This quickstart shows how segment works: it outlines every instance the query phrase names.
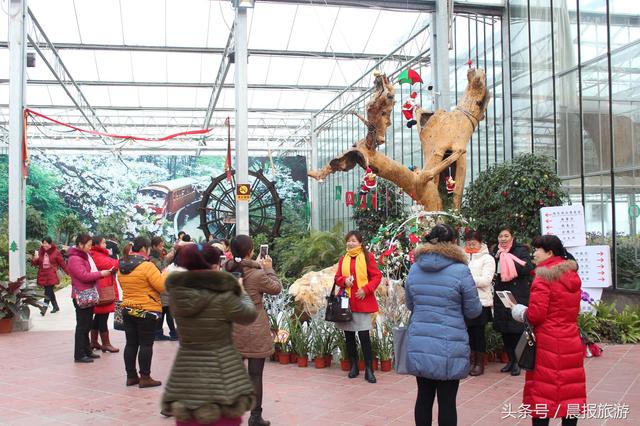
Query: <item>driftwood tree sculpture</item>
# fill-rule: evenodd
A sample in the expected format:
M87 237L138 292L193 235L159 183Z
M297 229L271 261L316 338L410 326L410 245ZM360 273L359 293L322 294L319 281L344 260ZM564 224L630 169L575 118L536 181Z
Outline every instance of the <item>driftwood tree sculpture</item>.
M367 136L355 143L354 147L331 161L322 169L308 172L310 177L320 180L337 171L348 171L358 165L364 169L369 166L377 175L393 182L409 194L428 211L442 210L443 203L438 190L440 173L456 162L453 208L459 208L461 203L466 173L466 145L480 121L484 119L484 113L490 98L486 86L486 79L484 71L479 69L470 69L467 73L468 85L463 96L456 107L451 111L439 110L431 114L419 108L416 113L418 131L423 153L423 170L413 170L378 151L377 147L385 142L385 134L391 122L390 116L395 102L395 89L386 76L378 74L375 79L376 91L372 99L367 105L366 118L358 117L367 125Z

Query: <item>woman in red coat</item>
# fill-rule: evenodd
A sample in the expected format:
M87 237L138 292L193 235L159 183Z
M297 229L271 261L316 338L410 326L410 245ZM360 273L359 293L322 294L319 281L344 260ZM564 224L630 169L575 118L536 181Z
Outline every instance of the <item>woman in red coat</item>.
M549 419L562 417L562 426L569 426L578 424L576 416L583 412L586 398L585 372L583 366L584 354L577 323L580 306L581 292L581 281L577 273L577 265L575 261L565 259L566 252L558 236L546 235L533 240L533 245L536 249L534 255L536 264L535 277L531 287L529 306L515 305L512 309L513 318L522 322L525 316L531 325L537 342L535 368L527 372L522 402L532 411L532 425L549 425Z
M59 279L57 273L58 268L62 269L68 276L67 266L61 254L53 243L51 237L46 236L42 239L40 249L34 253L32 260L32 264L38 268L37 285L44 287L44 291L45 295L44 302L47 306L51 301L53 308L51 313L55 313L59 311L59 307L55 296L54 287L59 284ZM47 310L41 312L43 316Z
M113 353L119 352L119 349L111 345L110 340L107 322L110 313L115 311L115 300L119 300L118 288L115 274L100 278L96 287L113 287L115 298L113 302L106 304L98 305L93 308L94 314L90 336L91 348ZM104 237L100 236L94 236L90 254L99 270L116 270L118 267L118 260L111 257ZM98 344L98 333L100 336L102 344Z
M344 330L347 350L351 366L347 377L354 378L359 374L357 363L358 357L355 335L356 331L361 344L365 362L365 380L371 383L376 383L376 379L373 373L372 362L372 353L370 336L371 322L371 314L378 311L378 304L374 293L380 282L382 276L378 268L375 258L363 245L363 237L358 231L350 231L345 237L347 248L346 254L340 258L335 278L336 284L342 288L349 300L349 305L353 314L353 318L350 322L336 323L336 327Z

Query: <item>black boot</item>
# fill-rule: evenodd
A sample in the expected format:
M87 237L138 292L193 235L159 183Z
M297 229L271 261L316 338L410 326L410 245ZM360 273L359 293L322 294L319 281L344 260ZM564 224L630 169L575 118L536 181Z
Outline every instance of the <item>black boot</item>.
M376 383L376 379L373 370L372 365L373 357L370 337L370 333L367 329L366 331L359 331L358 336L362 347L365 363L365 380L371 383Z
M359 374L358 362L357 358L350 358L350 365L351 363L350 369L348 375L349 378L354 378L358 376Z
M512 359L510 353L509 356L509 360L507 364L500 370L501 372L506 373L512 371L514 366L514 360Z
M372 368L372 362L370 361L365 361L365 374L364 376L366 381L370 383L376 383L377 381Z
M358 362L358 358L357 347L355 337L355 332L345 331L345 337L347 354L351 364L350 369L348 375L349 378L354 378L359 375Z
M267 421L262 418L262 408L258 408L260 409L255 409L251 411L251 414L248 421L248 426L269 426L271 423Z

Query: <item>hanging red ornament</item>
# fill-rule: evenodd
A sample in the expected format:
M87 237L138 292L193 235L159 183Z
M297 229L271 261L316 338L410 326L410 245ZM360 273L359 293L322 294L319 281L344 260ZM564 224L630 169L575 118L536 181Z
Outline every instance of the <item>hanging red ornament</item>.
M345 194L345 202L347 207L350 206L355 206L354 193L353 191L347 191Z
M420 238L414 234L413 233L409 235L409 239L411 243L412 244L417 244L420 240Z
M409 260L411 264L415 263L415 252L413 248L412 250L410 250L408 254L409 256Z

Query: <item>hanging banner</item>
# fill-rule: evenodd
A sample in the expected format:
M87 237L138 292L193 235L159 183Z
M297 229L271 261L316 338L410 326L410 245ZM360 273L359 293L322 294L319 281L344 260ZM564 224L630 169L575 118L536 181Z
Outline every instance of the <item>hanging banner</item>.
M366 210L367 206L367 195L366 193L362 194L361 192L360 197L359 206L360 210Z
M335 188L335 200L341 200L342 196L342 186L338 185L336 185Z
M373 194L372 192L371 201L371 207L375 210L377 210L378 204L378 194L377 189Z
M355 204L354 196L354 192L350 191L347 191L345 194L345 200L346 206L354 206Z

